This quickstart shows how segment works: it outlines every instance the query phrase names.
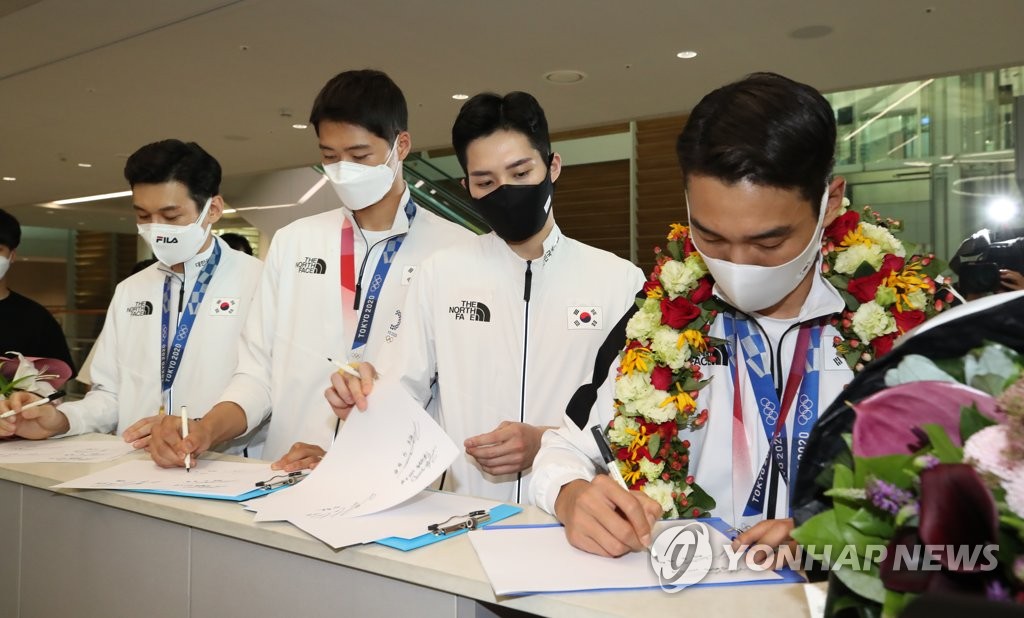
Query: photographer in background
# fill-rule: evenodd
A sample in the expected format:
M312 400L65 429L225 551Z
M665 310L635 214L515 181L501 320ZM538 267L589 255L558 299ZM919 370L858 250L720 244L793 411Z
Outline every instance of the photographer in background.
M950 261L950 267L958 276L957 290L969 301L994 293L1020 290L1024 289L1024 230L1018 228L1001 232L993 232L987 229L982 229L964 241Z

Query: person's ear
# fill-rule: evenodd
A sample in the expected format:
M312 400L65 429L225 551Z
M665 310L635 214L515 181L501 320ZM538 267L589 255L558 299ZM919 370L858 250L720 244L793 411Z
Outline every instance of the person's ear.
M561 156L557 153L552 153L549 168L552 184L556 181L560 175L562 164Z
M846 182L845 178L838 176L832 180L828 187L828 200L825 207L826 209L823 222L823 227L827 227L840 215L842 208L842 203L845 196Z
M397 154L399 161L404 161L411 152L412 143L411 142L411 134L407 131L401 131L397 138Z
M225 206L221 195L217 195L212 197L206 219L206 223L201 226L205 227L208 225L212 225L219 221L222 217Z

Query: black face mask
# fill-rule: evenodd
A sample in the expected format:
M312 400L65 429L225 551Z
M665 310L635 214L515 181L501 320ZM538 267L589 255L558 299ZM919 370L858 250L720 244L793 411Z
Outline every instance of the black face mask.
M471 198L471 202L479 213L498 236L507 242L522 242L539 232L545 224L550 210L549 204L553 194L553 186L548 173L543 182L537 185L503 185L482 198L478 199Z

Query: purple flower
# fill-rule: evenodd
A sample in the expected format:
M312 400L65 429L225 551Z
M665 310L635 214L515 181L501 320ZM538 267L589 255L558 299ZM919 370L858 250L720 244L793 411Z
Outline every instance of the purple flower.
M887 482L872 477L866 484L866 493L869 500L875 507L894 516L898 513L903 506L910 504L914 502L914 497L909 491L903 490Z
M985 586L985 594L988 599L994 601L1012 601L1011 596L1007 587L997 580L990 580Z

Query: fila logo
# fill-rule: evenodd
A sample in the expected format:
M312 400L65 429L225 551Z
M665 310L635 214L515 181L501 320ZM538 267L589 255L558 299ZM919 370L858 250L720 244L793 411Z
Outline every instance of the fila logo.
M311 274L325 274L327 269L327 264L323 259L314 257L307 257L296 263L297 272Z
M127 307L127 314L134 317L139 317L153 314L153 306L151 302L147 301L137 301L131 306Z
M454 320L464 320L482 322L490 322L491 316L490 310L484 303L477 301L464 301L459 305L450 307L449 313L454 316Z
M155 244L176 244L179 242L178 238L174 237L161 236L157 236L155 240Z

